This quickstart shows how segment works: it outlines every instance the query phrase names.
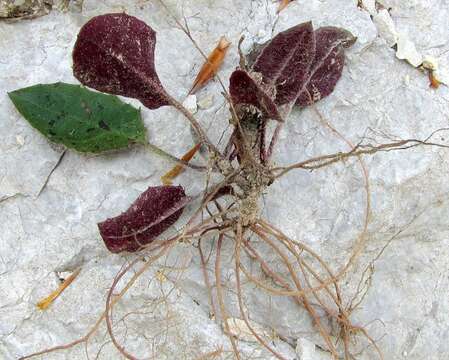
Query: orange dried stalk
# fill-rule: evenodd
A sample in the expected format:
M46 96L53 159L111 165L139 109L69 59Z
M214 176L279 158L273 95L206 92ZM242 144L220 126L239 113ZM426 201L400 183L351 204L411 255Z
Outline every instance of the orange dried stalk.
M46 310L61 293L68 287L79 274L82 268L78 268L80 269L75 270L68 278L64 280L62 284L58 287L58 289L54 291L48 296L37 303L37 307L41 310Z
M207 62L204 63L199 72L194 82L189 94L193 94L212 78L217 72L223 61L227 51L231 43L225 38L227 37L222 36L219 41L216 47L210 54L208 57Z
M293 0L281 0L281 1L277 10L277 13L280 13L283 9L287 7L287 5Z
M177 164L169 171L164 175L161 178L163 184L166 185L172 185L172 180L182 173L184 170L184 166L181 164ZM199 149L201 145L200 142L193 147L185 154L180 158L184 161L190 161Z
M441 83L440 82L435 76L433 71L430 70L429 73L430 87L436 89L438 89Z

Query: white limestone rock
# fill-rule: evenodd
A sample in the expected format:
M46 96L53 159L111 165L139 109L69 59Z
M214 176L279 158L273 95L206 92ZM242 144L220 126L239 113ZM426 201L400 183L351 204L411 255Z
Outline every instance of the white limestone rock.
M209 108L213 106L214 102L214 95L212 94L206 94L206 95L201 97L198 101L198 107L203 110L209 109Z
M194 114L197 112L198 108L197 102L197 98L195 94L191 94L190 96L189 94L183 102L183 106L193 114Z
M370 14L370 15L375 16L377 13L376 4L376 0L362 0L361 3L362 7L367 10Z
M165 88L177 98L182 100L204 60L156 2L135 2L85 0L83 13L53 11L45 17L9 24L0 21L0 130L3 134L0 151L0 358L10 360L49 346L67 343L85 334L104 309L105 296L115 275L131 257L108 254L97 231L96 222L122 212L148 185L159 185L161 175L173 165L141 148L100 156L85 156L68 151L49 178L61 155L15 111L5 92L34 84L61 81L76 83L71 72L71 52L79 27L93 16L107 12L125 11L146 21L157 30L156 67ZM365 251L344 282L345 301L353 296L363 272L388 242L383 254L374 262L371 284L364 301L351 317L356 324L365 325L387 359L402 358L405 352L410 359L449 359L446 325L449 321L448 277L449 260L448 151L440 148L420 147L401 151L385 152L364 159L370 178L371 208ZM447 127L449 88L430 90L427 77L396 57L385 41L377 38L378 32L367 11L361 11L354 1L329 0L293 1L277 18L275 2L251 0L213 2L206 0L167 1L168 5L187 18L193 35L203 49L210 49L223 34L236 44L242 33L246 35L244 50L291 26L312 19L315 27L330 25L345 27L359 39L349 51L343 75L333 94L316 105L319 111L330 124L354 144L362 140L384 142L399 138L423 139L436 129ZM299 171L290 173L271 186L263 198L263 217L292 237L315 249L336 271L344 265L363 227L365 206L364 179L356 159L314 172ZM168 306L171 319L165 358L174 359L181 353L190 360L221 349L229 356L231 345L211 312L197 248L182 243L159 266L163 269L178 262L185 267L181 275L175 271L164 273L168 281L160 282L152 268L114 311L115 321L127 312L148 309L163 289L171 290ZM266 329L275 329L279 337L272 342L288 359L313 347L303 343L295 352L296 339L308 339L313 344L324 346L308 314L288 298L268 295L256 287L245 283L245 304L253 321ZM389 7L397 30L407 32L419 51L439 59L439 72L448 67L448 10L440 1L412 2L394 0L382 2ZM313 109L295 110L284 126L275 155L276 165L284 165L321 155L350 149L347 144L320 121ZM150 141L174 154L181 154L192 145L189 123L170 107L151 111L141 108ZM207 93L215 96L207 110L195 113L213 141L218 141L228 128L229 111L218 82L211 82L198 95L199 102ZM240 318L235 295L233 244L229 241L223 248L222 275L230 317ZM151 313L129 318L127 344L130 350L143 351L141 334L152 338L160 328L151 322ZM54 290L58 283L55 273L73 270L73 266L82 266L82 272L46 312L37 311L36 302ZM101 357L113 359L120 356L106 338L104 326L87 348L93 359L103 344ZM191 195L203 189L206 178L188 170L178 179ZM274 357L254 342L240 341L243 354L268 360ZM239 62L235 45L229 51L220 74L225 83ZM49 359L86 359L83 345L45 357ZM283 270L270 249L255 241L262 255L283 274ZM376 353L358 338L359 359L376 359ZM448 134L441 131L433 140L447 144ZM208 254L215 239L204 239L204 251ZM126 330L117 322L121 342ZM168 316L162 306L154 316ZM213 276L213 260L206 269ZM124 100L142 108L136 100Z
M399 33L397 40L397 49L396 56L398 59L405 60L412 66L417 67L421 65L423 61L423 57L417 50L415 45L411 39L409 38L407 34Z
M380 37L381 37L385 40L388 46L391 47L395 45L398 41L399 35L396 29L394 22L389 13L387 9L382 9L373 15L373 21L376 25Z

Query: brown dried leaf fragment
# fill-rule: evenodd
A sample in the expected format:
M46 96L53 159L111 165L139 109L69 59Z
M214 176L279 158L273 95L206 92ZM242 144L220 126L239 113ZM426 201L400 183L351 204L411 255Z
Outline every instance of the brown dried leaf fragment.
M200 70L194 82L192 87L189 92L189 94L193 94L207 83L210 79L214 77L224 60L227 51L231 44L226 38L227 37L222 36L219 41L216 47L210 54L207 60L203 65Z
M73 272L68 278L64 280L60 286L48 296L37 303L37 307L41 310L46 310L54 301L75 279L79 274L81 272L81 268L79 268Z
M431 70L430 69L428 74L430 83L429 86L434 89L438 89L441 84L441 83L435 76L434 71Z
M287 7L293 0L281 0L281 1L277 10L277 13L279 13Z

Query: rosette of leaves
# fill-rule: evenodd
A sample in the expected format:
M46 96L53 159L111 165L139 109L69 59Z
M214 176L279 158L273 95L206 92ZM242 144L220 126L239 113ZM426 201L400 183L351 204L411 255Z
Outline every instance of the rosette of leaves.
M295 105L302 107L310 105L329 95L334 89L338 81L341 77L345 59L344 51L357 40L349 31L335 27L324 27L314 30L311 22L307 22L288 29L278 34L270 41L262 45L256 46L252 52L243 60L244 68L239 68L232 73L229 87L230 97L238 117L243 120L240 125L243 130L257 128L258 132L253 145L259 149L259 153L251 155L257 158L262 164L266 165L270 158L277 140L277 134L281 124L288 116ZM277 129L269 144L266 143L266 125L269 120L275 120L279 122ZM240 135L234 130L233 137L238 139ZM242 158L237 154L237 159Z
M132 144L146 144L146 130L140 117L140 112L113 95L118 95L138 99L146 108L153 109L170 105L181 111L189 120L204 142L205 138L194 118L175 100L164 89L159 79L154 65L155 31L141 20L123 13L96 16L81 27L73 52L73 74L83 85L111 95L94 92L81 86L60 83L34 86L14 91L8 94L18 110L35 128L52 141L81 152L94 153L125 148ZM230 98L243 123L246 113L255 111L261 123L271 119L284 122L293 105L307 106L330 94L341 76L344 60L344 49L353 44L356 39L348 32L339 28L325 27L314 30L309 22L298 25L279 34L247 57L249 68L234 71L230 79ZM136 251L152 241L176 221L190 199L179 186L159 186L149 188L122 214L98 224L101 235L108 249L113 252ZM218 152L219 158L232 161L232 157ZM242 157L237 143L234 150L238 159ZM232 188L227 184L216 194Z
M280 33L267 43L254 49L247 57L248 68L234 71L230 79L230 95L235 107L242 111L247 111L250 106L256 107L263 117L280 121L284 121L288 115L293 105L308 106L329 95L334 89L341 76L345 60L344 49L354 44L356 39L349 31L335 27L324 27L314 30L311 21L293 27Z

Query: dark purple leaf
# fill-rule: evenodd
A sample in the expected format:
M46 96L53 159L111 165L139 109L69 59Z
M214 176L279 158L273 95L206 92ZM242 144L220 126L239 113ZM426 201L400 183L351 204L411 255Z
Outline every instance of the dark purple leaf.
M264 86L260 80L258 81L254 79L244 70L237 70L232 73L230 80L230 90L231 100L239 112L241 105L252 105L262 111L263 115L269 118L284 121L278 111L277 106L273 101L273 96L267 95L271 92L263 88ZM274 89L270 91L273 93Z
M304 106L310 105L315 102L329 95L334 89L341 76L345 60L344 49L351 46L355 43L356 39L349 31L334 27L323 27L315 30L316 48L315 57L311 69L310 77L305 90L301 93L296 102L297 105Z
M182 186L158 186L156 187L150 187L137 198L127 211L116 217L108 219L98 224L99 230L107 248L114 253L118 253L123 251L134 252L138 250L144 245L148 244L169 227L176 222L181 215L184 207L190 199L185 194Z
M153 109L169 104L168 97L156 73L154 63L154 51L156 40L156 32L141 20L123 13L116 13L94 17L81 28L73 52L73 66L74 76L85 85L103 92L135 98L140 100L146 107Z
M310 67L315 56L315 37L311 21L291 28L276 35L261 51L256 59L252 70L262 74L263 82L267 85L276 87L275 102L278 105L294 103L299 95L303 90L309 75Z
M344 49L353 45L356 39L350 32L340 28L334 27L323 27L318 29L314 32L315 50L312 63L309 69L307 79L303 80L302 86L304 86L297 99L296 104L302 106L307 106L329 95L334 89L341 76L345 60ZM270 73L275 69L270 65L277 60L281 64L281 59L274 60L280 56L281 52L276 53L275 48L277 46L283 47L284 42L292 41L293 34L307 34L305 23L281 33L269 42L255 46L253 50L248 54L246 59L249 67L261 73L266 81L274 76ZM286 85L280 86L276 85L277 96L274 101L278 105L282 104L281 98L283 98L283 89ZM263 64L267 64L267 68L263 69ZM294 89L295 85L289 88ZM306 32L302 33L301 29Z

